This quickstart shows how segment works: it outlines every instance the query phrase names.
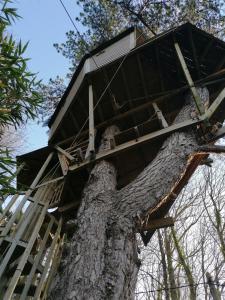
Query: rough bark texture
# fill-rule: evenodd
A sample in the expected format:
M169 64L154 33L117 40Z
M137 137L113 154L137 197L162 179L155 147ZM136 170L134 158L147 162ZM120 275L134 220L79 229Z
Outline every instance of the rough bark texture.
M83 194L82 202L77 219L77 229L71 240L67 242L59 271L55 279L50 298L55 299L75 299L92 300L109 299L122 300L133 299L139 264L135 233L136 217L144 215L150 207L154 205L169 192L184 170L186 165L188 156L197 148L197 142L193 131L187 130L183 132L176 132L167 138L153 162L131 183L120 191L116 191L116 170L110 162L102 161L96 164L91 173ZM186 104L176 118L175 123L189 118L194 106L189 97ZM116 127L111 127L105 131L100 152L107 148L109 139ZM206 91L201 89L203 97L208 99Z

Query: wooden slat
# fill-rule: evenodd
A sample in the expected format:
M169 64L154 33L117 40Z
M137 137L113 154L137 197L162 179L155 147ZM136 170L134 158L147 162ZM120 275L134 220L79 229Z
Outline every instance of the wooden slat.
M14 290L18 281L29 256L35 241L37 239L38 233L42 225L48 207L48 203L46 203L45 207L42 208L41 213L35 226L33 230L33 232L30 238L26 248L22 256L18 266L11 280L10 279L9 285L4 296L3 300L7 300L10 299L14 292Z
M162 113L162 112L159 108L157 104L154 102L152 104L156 114L157 114L157 116L161 123L163 128L167 128L168 126L168 124L165 118Z
M200 115L204 114L204 107L199 96L194 84L184 58L179 45L178 43L175 43L175 48L180 62L185 76L192 93L192 94L194 98L197 109Z
M224 101L225 97L225 89L224 87L217 97L213 102L210 107L209 107L205 113L205 117L209 118L213 117L212 116L222 103Z
M75 160L74 159L74 157L68 153L68 152L64 150L60 147L56 145L56 146L53 147L59 152L65 156L71 161Z
M49 234L52 228L52 226L54 222L54 218L52 216L51 219L49 223L45 233L42 241L41 241L39 250L37 255L35 258L35 260L31 270L24 283L25 283L23 291L20 297L21 300L25 300L30 287L31 286L33 277L39 264L45 248L47 240L48 240Z
M89 158L94 154L95 150L95 137L94 120L94 111L93 94L93 89L92 85L89 85L89 141L85 158Z
M48 181L42 183L36 186L35 189L37 189L41 187L43 187L56 182L64 179L64 176L60 176L60 177L55 178Z
M145 222L142 224L141 224L139 229L142 231L154 230L158 229L163 228L174 226L174 219L171 217L164 217L166 218L153 219L149 219L146 224Z
M191 126L201 123L201 118L193 120L193 119L181 122L182 123L175 124L168 127L148 134L140 137L138 140L135 139L128 142L122 144L118 146L113 149L109 150L99 153L97 153L95 158L95 162L100 160L101 159L106 159L110 157L114 156L128 149L129 148L134 148L138 146L156 138L161 137L182 129L182 130ZM92 162L86 160L86 161L78 165L71 165L69 168L70 171L76 171L84 168L88 165L92 163Z
M58 157L60 164L63 175L64 176L67 174L68 170L68 165L66 159L64 155L58 152Z
M22 209L26 202L28 197L32 194L33 190L34 189L41 178L48 165L52 158L54 153L53 152L49 154L46 160L41 168L38 173L31 185L29 190L28 190L23 198L20 203L16 210L10 219L10 220L7 221L7 224L4 229L1 233L0 240L0 245L1 245L4 239L4 236L6 236L11 228ZM1 265L0 267L0 275L1 273ZM1 278L1 274L0 276Z
M42 296L43 299L48 299L46 298L49 291L49 288L55 274L58 267L60 263L62 252L65 235L63 235L63 236L59 241L58 246L55 252L51 268L49 272L47 280Z
M62 223L62 219L60 219L58 227L56 232L52 243L47 256L46 259L44 270L39 283L37 287L35 292L34 299L39 299L40 296L43 288L43 286L45 282L48 271L52 260L52 258L56 249L56 245L60 236L61 229Z

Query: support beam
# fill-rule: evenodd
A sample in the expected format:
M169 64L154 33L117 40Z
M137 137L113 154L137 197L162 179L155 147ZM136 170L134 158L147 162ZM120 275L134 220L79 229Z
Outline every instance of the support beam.
M116 122L131 115L143 110L147 109L152 106L152 102L154 102L158 103L169 98L173 96L179 95L180 93L185 91L188 89L188 85L185 85L180 88L178 88L173 90L165 91L165 94L162 95L156 98L151 101L154 95L148 95L149 98L147 102L143 104L128 110L128 111L119 114L108 120L96 125L96 129L100 129L115 123ZM218 77L222 77L225 73L225 68L208 76L202 79L195 82L196 85L201 84L209 85L209 82L211 85L211 80L212 80ZM57 145L61 145L65 143L70 143L68 142L73 141L76 136L72 136L58 143ZM80 136L84 136L89 133L86 130L82 132Z
M150 219L146 222L148 223L144 222L144 223L140 225L140 229L141 231L145 231L154 230L162 228L170 227L174 226L174 219L171 217L164 217L166 218L154 219Z
M162 112L159 108L157 104L154 102L152 104L156 114L157 114L157 116L160 121L163 128L167 128L168 126L168 124L162 113Z
M201 73L200 69L199 60L197 56L197 53L195 45L193 38L192 28L190 26L188 30L188 31L190 43L191 44L192 52L194 60L195 66L197 72L198 78L199 80L201 77Z
M54 179L44 182L36 186L34 189L37 189L44 186L51 184L64 179L64 176L60 176L62 177L58 177Z
M64 177L67 173L68 171L68 166L66 158L64 155L58 152L58 156L62 171Z
M60 147L56 145L54 148L59 152L69 159L71 161L75 160L74 159L74 157L68 153L68 152L64 150Z
M203 115L204 113L204 107L199 96L193 81L192 79L189 71L182 53L180 47L178 43L175 43L175 48L180 62L185 76L191 91L196 105L198 111L200 115Z
M179 130L184 130L184 129L201 123L203 119L199 117L199 119L192 120L194 119L184 121L180 123L172 125L168 127L148 134L140 137L138 140L135 139L117 146L113 149L99 153L96 154L95 158L95 162L96 162L102 159L107 159L125 151L129 148L134 148L140 146L140 145L148 142L159 137L165 136ZM87 160L78 165L76 164L72 165L69 167L69 171L77 171L84 168L88 165L93 163Z
M212 116L219 107L224 100L225 98L225 87L224 87L217 97L213 102L205 113L205 118L209 118L208 119L212 117Z
M95 151L95 137L94 120L94 109L93 92L93 87L90 83L89 88L89 142L87 150L85 157L86 158L90 158L94 155Z

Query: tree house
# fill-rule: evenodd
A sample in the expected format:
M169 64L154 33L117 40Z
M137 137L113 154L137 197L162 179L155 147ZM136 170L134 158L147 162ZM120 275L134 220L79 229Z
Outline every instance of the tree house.
M0 265L0 299L10 299L16 295L21 300L29 296L37 299L46 297L50 282L59 261L64 234L69 229L63 226L66 221L75 217L79 207L83 189L88 179L90 169L98 160L110 160L115 165L118 172L118 190L127 185L153 160L166 138L172 133L190 127L196 131L200 143L212 142L225 134L225 129L222 125L225 115L225 43L211 35L190 24L190 22L148 39L142 32L132 27L111 40L104 43L83 57L53 115L49 121L49 141L48 146L17 157L18 165L26 164L17 176L18 195L12 197L6 204L2 217L0 243L1 260ZM179 193L197 167L208 155L208 149L203 149L190 157L186 170L169 194L149 212L148 224L139 230L146 244L156 229L173 225L172 218L164 218ZM189 89L192 93L196 106L196 113L188 119L179 123L173 124L175 118L184 104L184 95ZM109 150L98 152L102 134L109 125L117 125L120 130L111 138ZM210 94L210 102L206 108L201 105L196 87L206 85Z

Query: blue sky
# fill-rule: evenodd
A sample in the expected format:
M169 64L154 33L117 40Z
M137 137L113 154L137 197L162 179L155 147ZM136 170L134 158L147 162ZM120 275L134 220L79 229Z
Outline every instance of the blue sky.
M23 17L15 23L10 30L13 35L17 40L21 39L23 43L29 41L29 45L26 54L26 56L30 58L28 65L30 70L38 73L38 77L45 82L47 82L49 78L53 78L57 75L64 77L68 71L69 63L61 54L57 53L56 49L53 47L53 43L59 42L64 42L66 38L65 34L68 30L73 29L71 23L61 5L59 0L15 0L14 6L18 8L18 14ZM33 122L27 125L27 152L45 146L47 143L47 127L43 127L39 124ZM76 4L76 0L64 0L64 3L73 18L79 15L79 8Z

